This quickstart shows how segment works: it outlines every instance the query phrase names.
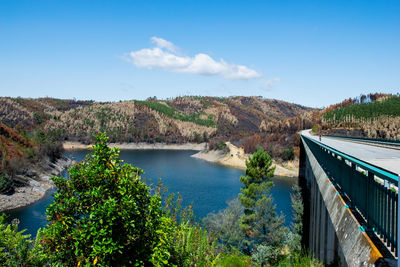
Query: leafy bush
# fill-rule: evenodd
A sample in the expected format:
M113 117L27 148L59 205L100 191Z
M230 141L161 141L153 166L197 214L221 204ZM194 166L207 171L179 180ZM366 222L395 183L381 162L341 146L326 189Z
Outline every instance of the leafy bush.
M47 260L46 256L42 250L41 246L39 242L40 230L35 242L29 239L30 235L24 235L25 230L21 231L18 231L18 222L14 222L13 224L6 225L4 222L5 216L4 213L0 218L0 266L44 266Z
M282 154L281 156L282 160L286 161L293 160L294 158L294 149L295 148L291 147L288 149L283 150Z
M282 258L282 251L279 249L275 249L277 248L272 245L260 244L255 247L253 252L251 256L252 260L259 266L274 265L278 263Z
M173 255L172 263L178 266L209 266L213 265L213 262L218 258L219 254L216 239L209 233L198 225L193 225L188 222L184 222L176 229L175 236Z
M253 266L252 262L251 261L251 257L245 255L239 252L240 251L232 250L234 251L230 251L227 253L221 253L215 264L215 266L222 267L248 267Z
M243 214L243 207L238 197L228 203L228 207L226 209L219 212L217 214L213 213L208 214L203 220L203 224L208 231L216 233L220 241L227 247L235 247L242 250L242 242L245 236L243 231L239 228L239 221Z
M305 267L309 266L316 267L320 267L324 266L323 264L309 254L309 253L303 251L301 252L295 252L290 254L290 257L287 257L279 262L274 266L279 267L285 267L289 266L294 267Z
M13 183L12 181L6 174L0 173L0 194L8 194L13 192Z
M216 149L219 150L224 150L227 146L225 142L221 141L216 144Z
M47 213L50 224L43 234L43 242L47 251L55 257L55 261L63 265L93 264L98 263L102 265L162 265L168 263L170 242L173 227L171 219L163 215L161 208L161 199L159 195L150 196L149 189L141 180L142 170L122 162L119 158L119 150L115 148L111 149L106 145L107 137L103 134L97 137L92 153L87 156L84 162L78 163L69 170L70 178L54 177L53 180L57 188L53 203L48 206Z

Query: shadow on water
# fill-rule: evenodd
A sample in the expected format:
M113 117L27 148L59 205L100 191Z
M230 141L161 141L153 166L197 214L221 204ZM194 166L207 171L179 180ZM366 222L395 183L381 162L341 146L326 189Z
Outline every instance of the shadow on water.
M184 207L193 204L193 210L196 217L201 218L212 212L216 212L227 207L227 202L236 197L240 191L241 184L239 178L245 171L237 169L209 163L200 159L189 157L195 152L191 151L155 150L121 150L120 156L125 162L141 168L145 171L143 176L147 181L151 180L155 184L160 177L164 186L168 188L168 192L178 192L182 195ZM7 212L9 222L14 218L19 218L20 222L19 229L27 229L26 233L35 236L37 229L46 225L45 211L47 206L52 200L52 196L53 190L40 200L30 206ZM286 225L290 225L292 218L292 213L290 199L291 187L297 182L297 178L279 177L274 177L273 180L275 185L271 191L277 207L278 214L282 212L286 217ZM66 156L74 160L80 161L84 159L87 150L75 150L66 152Z

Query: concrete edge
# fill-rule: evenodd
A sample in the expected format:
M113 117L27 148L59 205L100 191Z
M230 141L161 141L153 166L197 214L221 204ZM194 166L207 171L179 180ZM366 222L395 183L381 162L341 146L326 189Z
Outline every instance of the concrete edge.
M342 197L324 171L307 145L303 140L304 147L322 197L329 212L329 216L334 226L345 258L348 265L351 266L361 265L360 261L366 262L370 265L373 265L379 259L384 257L366 233ZM358 255L357 250L363 251L362 246L369 251L369 256L364 260L362 256L367 256L365 255ZM346 238L350 235L354 235L353 241Z

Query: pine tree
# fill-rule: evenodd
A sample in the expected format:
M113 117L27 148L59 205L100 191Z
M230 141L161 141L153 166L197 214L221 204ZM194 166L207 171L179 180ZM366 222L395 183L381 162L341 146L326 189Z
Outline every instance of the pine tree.
M272 166L272 160L268 153L260 149L252 155L246 163L247 168L244 176L241 176L240 179L243 184L239 197L244 208L244 214L240 220L240 227L245 232L246 238L246 245L245 252L250 253L252 249L259 245L270 246L274 248L281 247L283 242L283 238L285 229L283 226L284 219L276 214L276 206L274 205L272 197L270 193L273 183L270 179L274 174L275 167Z

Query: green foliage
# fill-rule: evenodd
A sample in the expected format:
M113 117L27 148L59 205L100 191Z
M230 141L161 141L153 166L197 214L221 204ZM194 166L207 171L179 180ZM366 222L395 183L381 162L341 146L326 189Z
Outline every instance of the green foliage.
M243 214L243 207L237 197L228 203L228 207L226 209L219 212L217 214L213 213L208 214L203 220L203 224L208 231L216 233L220 241L228 248L235 247L239 249L243 248L242 242L245 237L244 232L240 229L239 225L239 221Z
M155 143L156 142L160 143L165 142L165 138L161 136L157 136L155 139Z
M7 194L12 193L13 189L13 184L12 180L8 177L9 176L3 173L0 173L0 194Z
M208 119L201 119L200 116L203 113L187 114L186 114L170 106L154 101L135 101L135 103L138 103L143 105L160 113L172 118L183 121L192 122L199 125L210 127L216 127L215 117L211 115L206 118Z
M251 257L248 256L243 254L236 250L232 250L227 253L221 253L219 257L215 263L215 266L222 267L248 267L253 266L251 261Z
M317 124L313 125L312 130L313 133L317 133L319 128L319 126L320 125Z
M0 266L42 266L47 262L46 256L42 250L39 237L40 231L38 236L34 242L29 239L30 235L25 235L23 234L25 230L21 231L18 231L18 222L14 222L13 224L6 225L4 222L5 215L3 214L0 218Z
M110 149L106 143L107 137L103 134L96 137L96 142L93 148L93 152L86 157L85 161L77 164L69 170L70 178L54 177L53 180L57 188L53 203L48 206L47 213L50 224L43 234L43 242L47 251L54 256L55 261L63 265L92 264L97 263L104 266L127 265L163 265L168 263L170 240L173 227L171 219L163 215L161 208L161 199L159 195L150 196L149 189L141 180L142 170L122 162L119 158L119 152L117 148Z
M62 156L63 150L61 142L59 142L62 130L57 130L46 132L42 130L38 127L33 133L33 140L38 146L38 148L35 154L35 156L39 157L39 159L47 156L48 157L53 161Z
M213 265L213 262L218 258L219 254L216 239L209 233L198 225L193 225L188 222L183 222L176 230L174 244L174 248L173 255L175 256L172 262L178 266L209 266Z
M272 248L275 252L281 250L286 229L283 225L284 219L276 214L276 206L274 205L272 197L270 193L273 183L270 179L274 173L275 167L272 167L272 160L269 154L260 149L252 155L246 163L247 168L244 176L241 176L240 179L244 186L241 190L239 197L244 208L244 214L240 220L240 227L244 232L246 236L246 247L245 252L249 254L252 248L256 248L260 245Z
M33 120L35 124L39 125L50 119L52 117L48 114L43 113L35 112L33 114Z
M239 198L235 198L235 199L229 202L227 209L223 210L216 214L212 213L208 214L203 220L203 224L205 225L206 229L212 232L216 233L219 239L225 246L230 247L234 247L242 249L242 242L245 236L243 231L239 228L239 221L243 214L243 207L240 202Z
M274 266L278 267L288 267L286 266L295 267L320 267L324 266L324 265L314 258L308 253L307 253L303 251L301 252L295 252L290 254L290 257L287 257L279 262Z
M278 249L274 246L272 245L260 244L255 247L251 256L252 260L259 266L273 265L277 264L281 259L282 261L282 250Z
M198 132L194 131L193 134L193 141L197 143L199 143L203 142L203 138L202 137Z
M292 225L291 226L291 232L289 232L287 239L287 243L290 253L289 258L296 254L301 252L301 244L303 229L303 225L302 220L304 211L304 207L301 195L300 187L298 185L294 185L292 189L294 193L291 194L291 199L293 212L294 216Z
M282 160L286 161L293 160L294 158L294 148L292 147L289 148L284 150L283 151L281 156Z
M351 116L356 119L373 119L383 115L395 117L400 116L400 97L391 97L381 101L376 101L368 103L354 104L349 106L345 106L326 113L322 116L325 120L344 121L347 117Z
M223 141L221 141L219 142L215 145L215 148L218 150L224 150L227 146L225 142Z

